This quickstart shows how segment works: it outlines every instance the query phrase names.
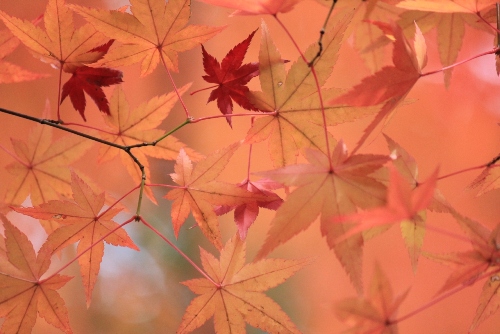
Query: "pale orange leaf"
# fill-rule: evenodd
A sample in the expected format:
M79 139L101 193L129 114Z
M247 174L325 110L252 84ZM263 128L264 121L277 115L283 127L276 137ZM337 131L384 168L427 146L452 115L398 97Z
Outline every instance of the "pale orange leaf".
M241 143L238 142L213 153L200 162L193 168L191 161L185 151L181 149L175 165L175 173L171 174L172 180L180 186L167 193L166 198L173 201L171 212L172 221L176 238L178 235L181 227L191 211L205 237L218 248L222 248L221 238L218 221L214 206L219 205L232 206L259 201L264 201L268 199L264 194L252 193L236 185L217 181L215 180L225 167L231 157Z
M150 74L157 66L161 59L169 70L178 71L178 53L194 48L219 33L224 28L190 25L186 26L190 16L190 0L171 0L167 2L163 0L131 0L131 9L132 15L125 12L100 10L73 5L68 6L83 16L98 29L109 37L124 43L120 46L112 48L99 64L112 67L130 65L141 61L141 77Z
M55 275L47 279L40 279L50 266L51 248L44 243L37 256L29 239L14 226L1 214L0 218L5 230L5 253L0 255L0 257L5 257L8 262L0 262L0 317L6 317L1 328L1 332L6 334L25 333L31 333L38 314L50 324L66 333L72 333L69 322L68 313L64 301L56 290L64 286L72 277Z
M72 171L71 180L71 185L74 201L66 201L52 200L32 208L15 208L16 211L35 218L56 221L62 226L49 235L47 243L55 253L68 246L78 242L77 252L80 254L85 252L78 260L86 295L87 307L90 303L92 292L97 279L101 261L104 254L104 241L113 245L127 247L138 250L137 246L132 241L124 229L119 229L107 236L102 241L98 241L109 232L119 226L111 219L122 210L114 208L100 214L105 202L104 193L96 194ZM91 246L90 250L86 249Z
M219 260L201 248L201 258L204 269L217 285L205 278L189 280L181 283L200 296L191 301L183 317L177 333L189 333L202 325L213 316L216 333L245 333L245 322L268 333L300 333L296 327L276 302L266 296L263 292L284 282L307 263L307 260L267 259L245 264L246 244L236 235L229 240L221 251Z

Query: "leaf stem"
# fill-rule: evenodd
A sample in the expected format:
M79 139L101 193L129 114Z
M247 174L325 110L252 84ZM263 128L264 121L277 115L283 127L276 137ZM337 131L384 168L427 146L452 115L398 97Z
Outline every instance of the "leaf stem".
M170 246L176 251L185 259L199 272L208 280L217 287L220 287L220 284L217 283L207 274L195 263L183 252L166 237L160 232L151 225L145 220L141 217L139 217L140 221L147 227L151 230L161 238Z
M91 126L84 124L74 123L68 122L70 123L64 122L63 122L59 124L63 124L65 126L77 126L86 128L100 132L105 133L112 135L118 135L116 134L118 133L105 130Z
M162 50L159 50L161 60L167 73L170 80L181 104L185 112L187 118L189 118L191 117L188 109L183 100L181 95L178 90L174 80L168 68L163 55Z
M484 278L492 275L496 273L500 272L500 268L491 272L485 273L477 278L470 284L464 284L447 292L416 309L398 318L391 321L391 323L397 323L405 320L421 312L443 300L460 291L474 284L478 281Z
M62 80L63 65L61 62L59 72L58 87L57 106L57 118L58 122L61 122L60 111L61 100Z
M197 90L190 93L191 96L199 92L211 89L217 87L219 87L219 85L215 85L211 86Z
M482 165L476 166L453 172L439 177L438 176L437 180L441 180L450 177L466 172L478 169L484 168L489 166L489 164L484 164Z
M319 102L323 120L326 146L326 151L327 149L326 155L329 161L330 171L333 171L333 163L331 158L331 154L328 135L326 116L323 99L321 91L321 87L320 87L318 78L313 64L309 65L309 66L314 79L318 95ZM309 64L303 53L297 44L295 40L289 31L279 18L278 18L276 14L273 16L288 36L299 53L301 57L306 64Z
M24 162L23 161L19 159L19 157L9 150L2 145L0 143L0 148L4 151L19 163L25 167L29 168L29 165Z
M190 123L191 123L191 119L189 118L182 123L176 127L172 130L168 132L161 137L152 142L152 146L154 146L159 142L171 135L186 125Z
M319 49L317 53L314 57L308 64L309 67L312 67L315 61L321 56L323 49L323 47L322 40L326 30L326 27L332 13L336 3L337 3L337 0L333 0L331 6L327 15L324 23L323 26L320 31L320 36L318 40L318 45Z
M59 273L70 265L92 248L97 244L101 242L110 235L136 219L136 217L131 217L123 223L114 228L107 233L92 244L71 260L56 271L46 278L43 279L38 281L39 284L41 284L46 281L47 281Z
M66 127L59 124L59 121L55 121L51 120L38 118L6 109L0 107L0 112L12 115L18 117L33 121L41 124L46 125L77 135L88 139L94 141L110 146L124 150L126 150L127 146L123 146L86 134Z
M248 159L247 170L247 176L246 180L249 181L250 177L251 162L252 152L253 144L250 144L249 147ZM251 120L251 126L253 126L254 120L256 118L252 117Z
M126 197L139 188L141 186L136 186L122 196L112 204L105 210L100 213L96 218L96 220L98 220L115 206L118 204Z
M500 47L499 49L498 47L494 49L474 56L470 58L464 60L442 68L441 69L432 71L426 72L420 74L421 77L441 72L459 65L461 65L472 60L486 55L493 54L500 51Z
M158 184L146 183L145 186L152 187L164 187L176 189L186 189L186 187L184 186L178 186L166 184Z
M210 119L221 118L233 117L244 116L273 116L278 114L275 110L274 112L256 113L242 113L236 114L216 115L211 116L196 118L198 119L190 119L190 123L198 123L198 122Z

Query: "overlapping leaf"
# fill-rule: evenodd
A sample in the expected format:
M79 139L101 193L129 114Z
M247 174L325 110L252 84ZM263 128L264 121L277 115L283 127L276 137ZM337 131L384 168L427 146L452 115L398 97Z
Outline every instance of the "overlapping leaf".
M365 78L357 85L344 95L330 101L331 105L344 104L355 106L368 106L384 104L375 118L365 131L358 144L358 148L364 142L372 131L398 106L421 76L421 71L427 62L426 47L425 41L421 32L417 27L413 47L404 36L401 28L395 24L387 24L379 22L373 22L378 26L387 34L394 38L393 59L394 66L386 66L371 76Z
M60 199L60 195L70 196L71 192L71 179L68 167L85 153L91 146L93 142L74 135L68 135L53 141L52 136L52 128L48 126L35 125L29 133L25 141L17 139L11 139L14 150L13 156L15 160L5 167L11 175L4 201L15 206L20 205L30 195L31 202L35 206L50 200ZM44 226L50 234L51 228ZM49 108L47 104L46 115Z
M50 324L66 333L72 333L69 322L68 313L64 302L57 291L67 283L72 277L64 276L58 274L45 279L41 279L50 266L52 251L46 242L36 256L32 245L26 236L1 215L0 217L5 231L5 239L0 236L1 244L5 245L5 252L0 252L0 317L5 318L0 331L5 334L24 333L31 333L38 314Z
M498 2L495 0L405 0L397 4L398 7L411 10L415 10L444 13L476 13L494 6Z
M203 63L205 72L208 74L202 77L206 82L218 84L217 88L212 91L207 102L217 100L217 106L223 115L232 114L233 108L232 99L244 109L251 110L258 110L249 101L247 95L250 91L246 85L251 79L259 74L259 65L255 63L242 64L249 45L256 31L254 31L243 41L230 50L220 64L216 59L208 53L202 45ZM231 117L225 118L231 127Z
M94 63L107 52L107 48L102 47L107 41L104 35L98 32L89 24L75 30L73 23L73 15L64 0L49 0L44 17L45 31L30 22L21 20L10 16L0 10L0 18L12 32L24 44L38 55L44 61L68 73L73 73L73 76L78 75L77 69L88 64ZM83 89L95 100L100 110L109 114L106 99L100 87L121 82L121 71L100 68L94 70L94 79L86 78L86 83L92 85L94 89L87 89L83 88L79 99L75 100L68 91L72 99L73 105L79 112L84 120L85 101L83 95ZM67 90L74 84L70 81ZM64 94L61 99L61 104L65 96ZM113 80L108 79L112 74Z
M88 307L90 303L92 292L97 279L101 261L104 254L104 241L115 246L123 246L138 250L124 229L116 229L119 225L111 219L122 210L115 208L109 209L101 213L104 203L104 193L96 194L73 172L71 176L71 186L73 194L73 201L52 200L32 208L15 208L16 211L38 219L55 220L62 226L49 235L47 244L56 252L68 246L78 242L77 252L83 255L78 258ZM112 234L106 235L114 230Z
M277 211L263 246L259 252L257 257L262 258L278 246L309 227L316 218L321 214L321 233L326 237L329 247L333 249L359 292L362 288L361 271L363 237L359 233L339 243L335 241L350 228L349 225L332 223L331 218L338 215L353 213L358 207L365 208L379 206L384 204L386 187L377 180L376 172L390 159L386 156L376 155L357 155L349 156L344 143L340 141L331 155L332 167L326 155L318 151L307 150L305 155L310 164L291 165L271 171L258 173L258 175L269 178L288 186L298 187L288 196L283 204Z
M215 332L220 333L244 333L246 323L258 328L268 333L300 333L296 327L289 318L273 300L266 296L263 292L282 283L305 265L307 261L301 260L266 259L256 262L245 264L246 244L236 235L229 240L221 251L219 260L201 248L201 257L204 270L212 278L213 282L205 278L193 279L182 283L198 295L189 305L183 317L177 333L189 333L202 325L213 316Z
M424 34L429 31L435 28L437 35L437 42L440 60L443 67L446 67L455 63L462 46L463 39L465 35L465 27L468 26L479 28L481 27L478 21L481 22L476 14L468 13L443 13L416 11L407 11L401 14L401 19L397 22L405 31L407 36L414 31L415 22ZM443 71L445 86L447 87L450 85L453 68ZM482 23L484 28L489 28L486 24ZM485 31L493 32L492 28Z
M368 296L364 298L351 298L340 301L335 308L337 316L342 321L351 326L347 332L354 333L387 334L398 333L397 326L393 322L395 316L396 316L398 309L408 294L409 290L405 291L402 295L395 297L388 279L381 269L378 263L375 267L375 271L372 279Z
M39 74L31 72L19 66L9 62L2 60L4 58L16 49L20 42L17 38L13 36L9 30L0 30L0 83L11 83L34 80L48 76L45 74Z
M279 196L271 191L281 187L281 185L275 182L269 180L263 179L253 182L248 179L238 184L238 186L249 191L249 192L265 196L267 200L255 200L254 202L244 203L239 205L227 206L219 206L215 208L216 215L221 215L233 210L234 210L234 219L238 228L240 239L245 240L249 227L253 224L259 213L259 208L264 208L272 210L276 210L282 205L283 201Z
M178 53L190 49L206 41L220 32L223 28L190 25L186 27L190 14L190 0L171 0L167 2L163 0L130 0L132 15L124 12L101 10L72 5L71 8L82 15L100 31L106 35L123 43L120 47L112 48L99 64L113 67L130 65L141 61L141 75L145 76L153 71L161 60L169 70L178 71Z
M173 201L171 212L175 235L177 236L182 225L191 211L205 237L206 236L217 248L222 249L221 237L216 214L214 210L215 205L233 206L258 201L267 201L268 197L262 194L252 193L236 185L215 181L216 177L221 173L233 154L240 145L239 142L215 152L198 163L194 168L191 161L182 148L175 164L175 173L171 174L173 181L179 185L179 189L174 189L167 193L166 198Z
M275 166L283 166L295 163L300 150L308 146L327 153L324 127L353 120L374 112L373 109L325 107L326 119L327 124L324 124L321 105L317 90L316 82L307 63L301 58L295 61L287 75L282 59L269 34L267 27L263 22L261 45L259 56L260 75L259 76L262 92L252 92L249 96L251 103L264 112L277 112L273 115L257 118L247 135L246 142L252 143L268 139L269 152ZM338 57L337 53L343 40L343 36L353 13L345 16L332 27L330 26L323 38L323 52L314 65L318 78L319 85L322 86L330 75ZM340 95L340 91L335 89L322 90L322 99L328 99ZM308 48L305 54L306 59L313 59L317 52L317 44Z
M101 133L102 139L124 146L151 142L158 139L164 135L165 131L157 128L169 114L172 108L178 99L177 94L173 92L152 98L151 100L138 106L135 110L130 110L123 91L121 87L116 87L110 99L111 115L102 115L111 131ZM203 156L188 148L171 135L158 142L155 146L147 146L132 150L132 152L145 168L146 177L149 182L151 177L147 156L160 159L172 160L176 159L180 149L184 147L186 151L192 159L198 160ZM142 174L139 168L129 155L122 150L107 146L102 146L99 152L99 162L108 161L119 155L124 166L137 184L141 182ZM145 188L145 192L152 201L156 202L150 188ZM179 89L180 94L184 93L191 85L187 85Z
M353 31L354 45L363 59L365 63L372 73L379 71L386 63L389 58L383 47L391 43L391 40L377 27L368 21L384 21L397 20L398 16L403 10L393 6L399 0L379 0L373 1L353 0L351 1L339 1L335 6L334 14L340 12L348 11L355 7L355 12L350 23ZM320 2L326 6L331 6L331 1L327 1L321 0Z
M416 267L423 242L425 231L425 215L423 210L427 209L433 198L437 177L437 170L422 184L415 189L411 189L409 184L402 178L395 168L391 168L391 173L390 182L387 193L387 202L386 206L359 213L352 214L345 216L337 217L334 221L339 222L354 221L359 223L339 239L343 240L358 233L374 228L385 225L401 222L401 228L405 243L409 251L414 271L416 271Z

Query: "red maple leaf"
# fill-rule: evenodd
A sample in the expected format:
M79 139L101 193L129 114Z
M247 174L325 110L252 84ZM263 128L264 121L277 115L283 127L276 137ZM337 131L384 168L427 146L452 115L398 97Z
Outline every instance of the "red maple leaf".
M68 95L74 107L86 122L86 118L84 114L86 105L85 92L94 100L100 111L109 115L110 111L108 101L101 87L105 87L122 82L122 72L120 71L108 68L93 68L86 66L82 66L75 69L72 76L63 86L60 104ZM101 53L100 58L105 55L115 40L110 40L109 42L93 49L88 52Z
M224 205L218 206L214 209L217 215L222 215L234 209L234 219L238 228L240 239L245 240L249 227L253 224L259 213L259 207L272 210L276 210L282 205L283 201L278 195L271 191L282 187L281 184L268 179L263 179L253 182L247 179L237 185L239 187L248 190L249 192L265 196L267 200L255 200L254 202L244 203L237 205L228 206Z
M232 114L233 108L232 99L244 109L251 110L259 110L253 106L248 99L247 94L250 91L246 85L251 79L259 74L259 64L254 62L241 65L249 45L256 31L255 30L244 40L227 53L221 63L214 57L208 53L202 45L203 62L204 70L208 74L202 77L206 82L218 84L217 88L212 91L207 102L217 100L218 107L223 115ZM231 127L231 118L225 118Z
M75 109L84 117L85 101L83 90L92 97L101 111L108 113L107 100L100 87L122 82L122 72L106 68L94 69L84 68L89 64L95 63L103 57L108 51L114 40L107 40L106 37L89 24L83 26L76 30L74 29L72 12L64 0L50 0L47 5L44 17L45 30L40 29L33 24L8 15L0 10L0 18L16 37L26 46L31 49L38 58L65 72L73 75L64 86L60 103L69 95Z

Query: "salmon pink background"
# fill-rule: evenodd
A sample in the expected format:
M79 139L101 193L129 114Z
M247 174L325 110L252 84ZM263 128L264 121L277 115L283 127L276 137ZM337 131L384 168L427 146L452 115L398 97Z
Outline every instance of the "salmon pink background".
M441 74L425 77L418 82L407 97L414 102L400 107L382 131L404 147L417 161L422 181L438 166L441 175L486 163L500 153L500 81L495 72L494 56L489 55L455 68L449 90L445 89ZM194 295L178 282L200 276L197 272L155 235L141 226L131 226L126 228L142 252L107 246L90 309L86 309L78 268L74 263L66 273L75 277L62 291L75 333L171 333L176 330L185 309ZM283 284L269 292L304 333L338 333L349 328L337 320L334 311L335 302L357 295L346 274L320 234L319 225L316 221L311 227L274 251L270 257L287 258L312 258L313 262ZM398 315L407 314L431 301L451 272L449 268L422 258L414 275L398 226L393 226L388 232L365 243L363 265L365 289L369 286L375 263L379 263L389 278L395 295L412 288ZM283 58L295 61L299 55L289 39L271 16L227 16L233 11L193 1L191 23L217 26L226 25L226 29L204 45L207 51L221 60L227 52L265 21ZM398 324L401 334L466 333L472 321L484 280L473 285ZM47 98L54 111L57 103L57 71L40 62L22 46L6 59L33 71L52 74L47 79L15 84L0 84L0 107L40 117ZM479 169L439 181L438 187L450 203L461 212L492 228L500 222L500 190L495 190L479 197L465 188L480 173ZM174 135L205 155L243 138L250 125L249 117L234 118L231 130L223 118L188 125ZM279 15L302 50L316 42L328 9L314 1L302 1L290 13ZM112 196L119 197L134 186L119 160L97 165L98 144L76 167ZM123 87L132 108L159 94L169 92L173 89L163 68L144 78L139 78L139 66L125 67ZM351 39L341 47L340 58L328 85L348 88L370 74L352 45ZM208 86L202 79L201 47L180 54L180 73L174 75L177 86L193 81L192 91ZM169 216L169 203L162 199L165 189L154 189L160 206L146 203L142 211L147 219L171 239L175 241ZM188 229L195 222L191 218L182 228L177 245L199 264L199 246L217 254L198 229ZM0 113L0 144L11 150L10 137L21 139L37 124ZM467 27L459 61L492 48L493 35ZM428 230L423 249L429 252L449 252L470 250L468 243ZM11 15L31 20L45 11L46 1L0 1L0 9ZM251 260L261 246L274 213L262 210L248 234L247 259ZM237 183L246 177L248 147L241 147L220 179ZM185 102L195 118L219 114L215 103L206 104L209 92L202 92L192 96L185 95ZM343 138L352 149L371 118L329 129L337 139ZM11 213L7 216L29 236L37 248L46 236L35 220ZM252 171L272 170L266 143L253 146ZM428 213L428 225L462 234L458 226L448 214ZM154 182L169 183L174 163L151 159ZM425 34L429 59L426 71L440 68L435 31ZM362 153L389 153L383 136L379 132L361 149ZM167 131L181 123L186 116L177 104L162 127ZM498 312L481 324L475 333L496 333L500 325ZM96 107L89 99L86 113L89 125L103 128L103 121ZM101 8L117 8L128 3L124 1L68 1ZM221 218L221 229L225 241L235 233L235 227L230 214ZM64 121L82 122L67 100L61 106ZM245 61L258 61L260 31L249 48ZM60 259L54 258L54 269L74 257L75 249L67 249ZM39 317L34 333L57 332ZM2 197L8 183L9 174L2 168L0 191ZM123 204L133 211L137 198L131 195ZM196 333L211 333L214 325L211 320ZM1 150L0 161L4 167L13 160ZM251 89L260 90L257 77L250 82ZM132 212L125 212L117 217L117 221L127 219ZM77 26L84 21L75 14ZM55 137L66 135L54 130ZM112 87L105 91L110 96ZM243 112L237 106L234 112Z

